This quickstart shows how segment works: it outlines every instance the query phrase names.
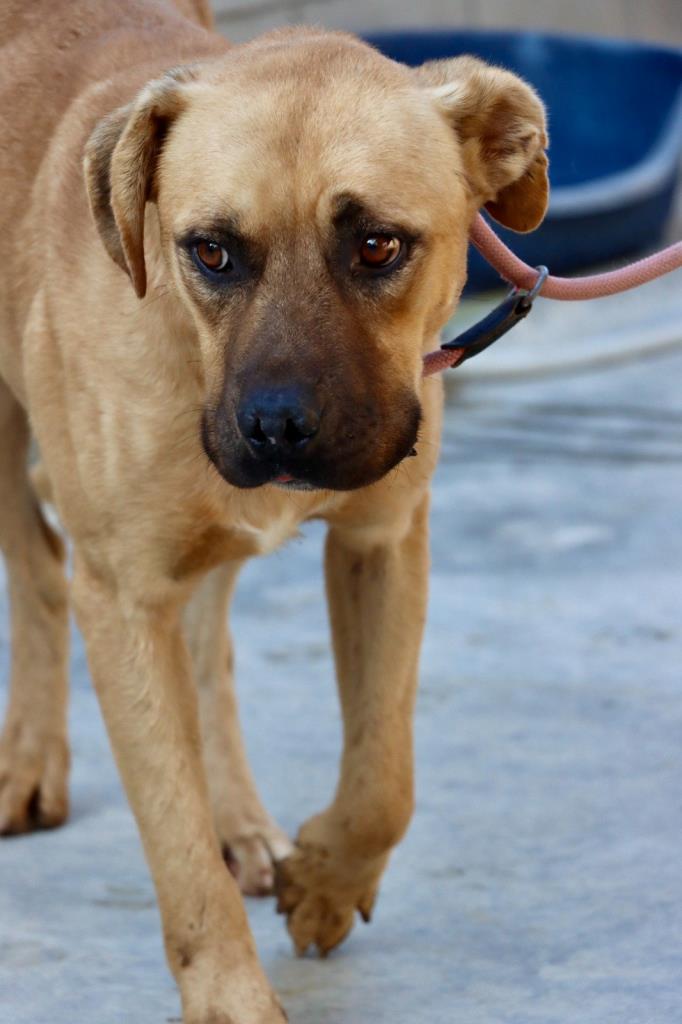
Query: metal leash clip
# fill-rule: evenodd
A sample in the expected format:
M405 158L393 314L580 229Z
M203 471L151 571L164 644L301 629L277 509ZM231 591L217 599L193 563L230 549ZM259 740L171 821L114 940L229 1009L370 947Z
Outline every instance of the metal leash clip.
M544 266L537 266L538 276L531 290L512 288L503 301L482 319L454 339L441 345L441 349L448 351L461 350L460 358L452 364L453 368L483 351L495 342L526 317L532 308L534 299L538 296L549 274L548 268Z

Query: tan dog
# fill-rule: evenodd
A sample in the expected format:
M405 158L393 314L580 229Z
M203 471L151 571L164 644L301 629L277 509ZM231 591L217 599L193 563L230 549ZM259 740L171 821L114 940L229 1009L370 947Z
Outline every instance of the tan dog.
M541 221L547 198L544 114L534 92L513 76L465 57L410 71L349 36L313 30L279 32L234 50L200 23L209 21L201 5L79 0L6 0L0 13L2 144L0 148L0 536L9 574L13 639L10 701L0 749L0 829L6 833L59 825L67 817L67 600L61 545L44 520L25 468L30 429L34 430L74 554L73 602L106 724L156 884L170 966L179 984L187 1024L274 1024L285 1019L259 964L236 882L225 869L220 847L228 848L244 890L269 889L279 860L279 896L296 948L332 949L351 929L356 909L368 920L390 849L402 838L412 811L412 714L426 601L428 488L437 453L441 397L439 381L421 379L422 354L432 347L464 284L467 235L474 214L484 203L502 222L524 231ZM241 562L273 548L313 516L327 521L326 573L345 734L340 779L330 806L302 827L295 850L262 807L245 760L236 717L225 609Z

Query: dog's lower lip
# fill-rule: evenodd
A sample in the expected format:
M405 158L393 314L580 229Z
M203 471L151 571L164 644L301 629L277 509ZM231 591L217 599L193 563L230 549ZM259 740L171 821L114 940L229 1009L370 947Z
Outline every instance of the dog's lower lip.
M318 489L315 485L304 480L287 473L281 473L271 479L271 483L277 487L279 487L286 491L309 491Z

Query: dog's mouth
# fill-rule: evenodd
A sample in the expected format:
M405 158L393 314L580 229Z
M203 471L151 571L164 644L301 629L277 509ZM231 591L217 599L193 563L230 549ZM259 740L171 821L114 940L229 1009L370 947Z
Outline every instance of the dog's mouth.
M320 489L313 484L302 479L298 479L289 474L283 473L273 478L272 483L276 486L289 491L312 491Z

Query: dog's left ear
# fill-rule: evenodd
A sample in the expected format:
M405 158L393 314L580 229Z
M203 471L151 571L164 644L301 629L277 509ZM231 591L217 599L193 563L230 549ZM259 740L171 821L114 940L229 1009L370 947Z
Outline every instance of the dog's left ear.
M450 123L461 143L465 174L478 205L483 205L498 222L519 232L531 231L542 221L547 207L549 191L546 153L547 139L544 107L534 90L513 73L487 65L476 58L465 56L426 64L414 70L419 81L431 93L433 100Z
M89 202L99 234L111 258L128 273L139 299L146 294L146 272L144 256L144 218L146 202L155 198L155 173L160 152L169 126L185 107L186 101L183 84L194 77L192 68L182 67L168 72L161 78L147 84L132 103L113 112L97 124L85 147L84 170Z

